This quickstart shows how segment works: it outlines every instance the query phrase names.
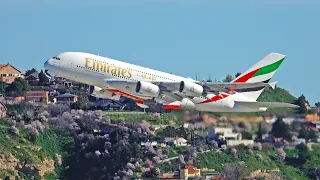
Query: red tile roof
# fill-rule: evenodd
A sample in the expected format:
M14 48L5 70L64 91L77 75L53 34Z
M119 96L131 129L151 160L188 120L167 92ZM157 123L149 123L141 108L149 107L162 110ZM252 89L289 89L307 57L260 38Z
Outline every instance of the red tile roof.
M197 168L193 166L185 166L185 169L188 169L188 173L192 174L195 173L195 172Z
M1 69L9 65L20 73L22 72L9 63L7 64L0 64L0 69Z

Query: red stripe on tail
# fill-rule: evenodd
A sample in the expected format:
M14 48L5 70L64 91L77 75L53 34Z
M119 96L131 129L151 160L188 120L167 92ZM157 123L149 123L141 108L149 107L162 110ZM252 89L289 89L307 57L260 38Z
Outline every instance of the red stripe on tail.
M243 83L250 79L254 74L260 70L260 68L259 68L255 70L250 72L239 78L234 81L235 82L242 82Z

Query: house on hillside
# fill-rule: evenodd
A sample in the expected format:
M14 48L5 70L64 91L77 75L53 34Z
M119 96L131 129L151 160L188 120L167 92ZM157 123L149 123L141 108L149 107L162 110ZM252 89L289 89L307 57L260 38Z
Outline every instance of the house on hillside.
M219 137L219 139L232 140L241 140L242 138L242 137L241 133L234 133L232 132L232 128L222 128L217 127L213 129L215 130L214 131Z
M254 143L254 140L244 140L246 139L242 140L230 139L231 140L226 140L226 143L228 147L231 146L237 146L242 144L246 146L251 145L255 144Z
M118 110L122 109L124 105L118 101L109 99L98 99L95 104L94 103L91 107L91 109L100 110Z
M77 95L73 95L68 93L64 93L66 94L59 95L55 97L56 101L56 103L74 103L78 101L78 97Z
M201 170L193 166L185 166L179 169L180 180L181 179L186 179L186 180L190 178L194 178L202 176L201 175Z
M5 102L7 104L18 104L25 100L25 97L23 96L14 97L6 96L2 102Z
M20 70L16 68L12 65L9 63L7 64L0 64L0 81L7 82L5 83L11 84L15 79L20 77L23 78L24 78L24 77Z
M188 144L187 145L187 140L181 137L178 138L178 137L174 138L165 138L165 141L168 146L178 146L176 147L180 146L178 147L183 146L187 146Z
M42 90L38 91L27 91L25 95L25 100L31 102L43 102L47 104L49 103L49 92L47 91Z
M39 72L34 72L29 75L25 77L25 80L30 84L28 85L35 86L39 85Z
M7 109L4 103L0 102L0 118L6 117L6 115Z
M143 149L147 148L151 146L154 148L157 148L158 144L158 142L154 141L152 142L141 142L140 147L141 145L142 150Z

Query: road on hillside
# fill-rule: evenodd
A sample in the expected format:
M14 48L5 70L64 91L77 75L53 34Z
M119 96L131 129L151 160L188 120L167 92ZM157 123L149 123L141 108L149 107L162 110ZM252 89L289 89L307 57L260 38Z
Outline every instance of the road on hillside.
M114 111L102 111L102 115L115 115L130 114L135 114L136 115L140 114L144 114L147 112L132 111L128 112Z
M159 163L163 163L171 161L179 158L179 156L175 156L177 157L168 158L160 161ZM218 149L214 149L198 152L197 153L197 154L206 153L212 151L217 151L222 149L220 148Z

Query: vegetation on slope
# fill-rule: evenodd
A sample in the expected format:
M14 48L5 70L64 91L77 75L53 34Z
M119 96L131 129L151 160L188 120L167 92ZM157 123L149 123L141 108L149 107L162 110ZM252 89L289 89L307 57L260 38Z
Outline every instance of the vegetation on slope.
M262 94L259 97L257 101L270 102L280 102L293 103L297 98L292 95L286 90L282 88L278 87L277 87L273 90L264 90Z
M27 131L21 128L18 128L18 133L15 134L10 122L6 119L0 119L0 151L6 154L11 153L15 159L16 157L22 166L27 164L31 166L39 166L46 159L50 161L56 160L56 155L61 155L62 159L66 157L71 153L71 149L74 143L72 137L64 135L59 132L49 129L44 129L39 135L34 142ZM45 179L56 179L60 177L63 177L62 172L62 168L61 164L54 163L55 167L55 172L50 173L44 175ZM18 168L18 173L21 179L31 179L32 177L25 172L24 168ZM4 178L9 175L14 175L7 172L0 172L0 178ZM32 174L33 178L40 179L40 175Z
M306 146L301 144L295 150L286 149L282 152L268 144L263 144L259 149L256 145L253 149L243 146L239 146L231 149L220 151L213 151L197 153L196 160L194 163L195 167L202 168L213 169L217 172L223 172L231 164L237 163L244 164L245 168L242 177L249 177L251 173L257 170L269 170L270 172L279 170L281 178L289 180L294 179L299 180L310 179L314 179L319 176L320 158L320 145L313 145L310 151ZM161 172L175 171L180 166L182 166L186 163L179 158L174 160L157 165L160 168Z

